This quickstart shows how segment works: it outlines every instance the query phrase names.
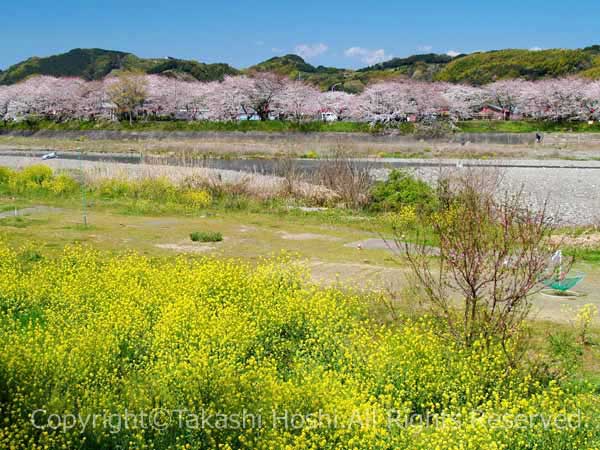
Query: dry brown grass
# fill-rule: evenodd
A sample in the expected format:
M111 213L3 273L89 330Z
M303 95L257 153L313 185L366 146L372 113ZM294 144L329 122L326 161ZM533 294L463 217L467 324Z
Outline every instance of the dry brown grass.
M292 196L308 201L313 204L324 204L335 199L337 195L327 188L302 181L295 183L293 189L289 192L286 180L281 177L199 167L187 167L151 164L130 164L58 159L43 161L38 158L0 156L0 166L12 167L17 169L37 164L45 164L58 171L82 171L87 183L95 184L110 179L134 180L149 179L165 179L177 185L200 189L208 189L213 192L221 192L231 194L245 194L255 198L264 199Z

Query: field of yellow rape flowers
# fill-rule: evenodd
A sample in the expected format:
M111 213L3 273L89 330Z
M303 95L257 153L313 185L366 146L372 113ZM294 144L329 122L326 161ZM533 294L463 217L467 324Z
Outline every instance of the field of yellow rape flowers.
M254 266L231 260L150 259L133 253L115 257L80 247L67 247L60 257L30 261L5 243L0 244L0 448L15 449L133 449L222 448L273 449L442 449L591 449L600 446L599 397L583 387L570 388L507 364L505 351L501 347L477 345L467 351L449 342L438 324L427 318L404 322L401 326L388 327L369 318L368 303L373 299L337 288L315 287L297 264L288 259L265 260Z
M476 342L470 349L458 345L435 318L401 311L393 322L381 312L383 294L371 291L357 279L359 290L346 283L316 284L308 269L326 270L327 264L370 267L375 263L389 271L394 263L386 250L359 250L342 244L355 241L374 225L371 218L349 214L295 215L273 202L258 204L251 199L175 185L164 180L104 180L85 191L90 224L81 227L80 186L75 179L37 166L17 172L0 168L0 212L43 203L52 206L41 215L7 217L0 220L0 449L423 449L600 449L600 395L591 307L578 310L579 346L560 334L553 335L554 357L524 354L518 341L505 345ZM192 249L189 233L202 229L223 232L224 243L199 245L191 255L174 256L172 245ZM267 256L280 249L298 251L303 259ZM577 370L579 348L584 348L586 371ZM269 209L269 218L250 212L259 207Z

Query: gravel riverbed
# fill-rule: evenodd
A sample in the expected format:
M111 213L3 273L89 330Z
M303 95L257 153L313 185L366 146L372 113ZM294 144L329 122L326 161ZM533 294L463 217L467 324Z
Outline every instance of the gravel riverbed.
M515 192L522 189L528 201L534 205L542 205L547 199L549 211L565 225L577 225L600 224L600 169L596 168L548 167L505 167L499 169L501 178L501 191ZM440 173L439 169L426 167L415 169L416 175L428 181L436 180ZM470 170L465 168L456 168L455 171ZM541 160L539 164L545 164Z

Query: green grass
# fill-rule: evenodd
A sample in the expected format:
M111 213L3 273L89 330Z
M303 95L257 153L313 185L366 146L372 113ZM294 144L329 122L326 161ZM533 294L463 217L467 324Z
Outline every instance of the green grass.
M564 254L568 256L573 256L576 260L585 262L596 263L600 262L600 249L596 248L597 249L591 249L571 247L564 250Z
M38 219L34 219L26 217L18 216L11 216L0 219L0 227L25 228L29 227L33 224L38 224L43 222Z
M229 210L211 207L201 213L192 214L174 210L157 212L149 209L143 214L126 214L126 207L129 202L105 201L100 200L88 205L88 227L82 227L82 212L77 199L59 199L53 202L49 200L31 199L23 201L31 206L43 204L61 207L62 211L50 213L41 212L24 227L4 226L0 220L0 240L10 241L11 245L22 246L34 241L41 249L53 254L59 253L64 246L76 243L117 253L130 249L152 256L176 255L175 249L164 249L158 246L164 244L182 246L182 250L191 245L190 234L191 230L217 230L227 237L222 244L207 253L253 261L283 252L308 259L312 258L332 264L342 263L353 264L365 263L367 259L373 264L396 268L397 264L389 259L389 253L384 250L359 251L343 244L378 236L377 230L381 228L375 217L337 210L314 212L280 209ZM308 233L317 237L304 239L300 236ZM0 204L9 200L0 197Z
M458 124L460 131L472 133L501 132L513 133L556 132L600 132L600 123L596 122L590 126L587 122L560 122L538 121L496 121L474 120L462 122Z
M193 122L183 121L142 121L131 124L127 122L85 121L71 121L58 123L46 120L33 120L14 123L0 124L0 131L34 131L43 130L66 131L83 131L104 130L115 131L204 132L235 132L300 133L318 132L341 133L379 133L385 130L381 127L371 127L368 123L350 122L337 122L329 123L317 121L309 122L277 121L245 121L217 122L197 121ZM458 123L458 128L460 132L478 133L495 132L499 133L570 132L600 132L600 123L590 124L583 122L518 121L503 121L473 120ZM415 131L415 125L411 123L403 123L398 125L397 130L403 135L412 135Z
M14 210L18 208L19 207L15 204L11 203L7 204L0 205L0 212L14 211Z
M197 231L190 234L190 239L195 242L220 242L224 239L220 232L204 231Z
M123 131L156 131L221 132L366 132L378 131L373 129L367 123L345 122L335 122L329 123L317 121L309 122L277 121L246 121L218 122L196 121L192 122L186 121L141 121L130 124L126 121L118 122L71 121L58 123L46 120L37 120L14 123L0 124L0 131L30 131L45 130L68 131L106 130Z

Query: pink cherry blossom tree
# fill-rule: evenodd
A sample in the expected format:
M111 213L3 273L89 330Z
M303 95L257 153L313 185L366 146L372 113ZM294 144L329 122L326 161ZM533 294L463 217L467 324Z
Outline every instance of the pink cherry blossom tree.
M92 81L84 84L80 90L80 96L77 103L77 107L76 118L87 120L95 120L101 118L106 114L109 101L103 81Z
M542 120L581 120L600 119L600 82L574 78L557 79L532 82L520 80L503 80L481 87L440 83L430 83L407 80L386 81L368 86L362 94L354 95L341 92L320 92L314 87L299 81L292 81L273 74L261 73L253 76L226 77L222 82L208 82L186 81L155 75L127 75L120 78L109 77L101 81L86 82L77 78L32 77L16 85L0 87L0 118L5 119L36 116L57 120L110 118L117 110L131 118L139 113L157 117L184 117L189 120L202 119L218 121L236 120L242 116L258 116L262 121L274 117L297 121L315 118L319 112L332 112L341 120L349 119L373 123L384 123L408 120L436 120L443 116L454 120L469 120L485 104L495 105L504 110L508 119L517 112Z
M590 120L596 120L600 119L600 81L595 81L587 84L584 89L584 101L587 112Z
M588 82L584 80L575 78L567 78L569 79L543 80L529 84L528 89L524 91L523 97L525 98L524 104L522 108L531 116L538 119L557 121L574 120L587 120L589 113L588 107L586 103L585 92Z
M408 112L412 110L412 105L401 93L400 83L394 82L382 82L367 87L359 97L357 102L353 106L352 116L355 120L366 121L372 123L388 123L405 119Z
M37 76L28 78L17 85L18 93L13 102L13 115L22 117L31 116L47 116L51 110L52 100L52 89L51 85L56 78L45 76Z
M10 102L13 101L14 93L14 88L11 86L0 86L0 120L3 120L5 122L9 119L8 114Z
M321 112L330 112L334 114L338 117L338 120L344 120L347 118L351 117L352 111L356 110L356 104L358 100L358 96L341 91L329 91L320 94L318 98Z
M448 111L449 117L453 120L465 120L472 119L476 113L480 111L486 101L485 91L478 87L459 84L458 85L450 84L445 85L441 95L445 100L448 106Z
M207 97L208 111L207 116L210 120L225 121L237 120L241 112L249 118L254 112L250 106L248 93L253 87L253 81L245 76L226 76L222 82L213 82L207 91Z
M526 101L527 93L532 91L533 83L522 80L502 80L490 84L483 87L487 102L504 110L508 118L517 111L527 108Z
M284 90L286 84L284 77L271 73L258 73L251 80L252 82L246 92L246 108L252 110L259 117L261 121L268 120L271 114L280 112L277 107L277 100Z
M359 97L354 107L353 115L355 119L367 121L373 123L386 123L407 120L412 117L420 119L437 115L446 108L446 103L442 95L443 91L442 85L408 80L404 81L383 82L368 87Z
M282 90L277 93L274 99L275 108L281 116L287 119L291 119L298 122L302 120L309 120L314 119L320 108L320 103L319 98L321 94L317 89L300 81L286 81Z

